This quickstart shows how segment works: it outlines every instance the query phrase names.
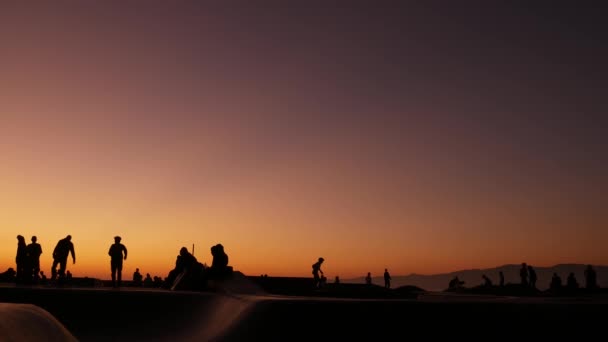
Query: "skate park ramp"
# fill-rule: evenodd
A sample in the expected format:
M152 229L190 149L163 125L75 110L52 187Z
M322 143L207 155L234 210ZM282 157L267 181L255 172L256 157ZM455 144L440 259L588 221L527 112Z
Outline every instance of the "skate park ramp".
M0 340L6 342L32 342L45 341L68 342L76 342L77 340L56 318L47 311L35 305L29 304L0 303Z

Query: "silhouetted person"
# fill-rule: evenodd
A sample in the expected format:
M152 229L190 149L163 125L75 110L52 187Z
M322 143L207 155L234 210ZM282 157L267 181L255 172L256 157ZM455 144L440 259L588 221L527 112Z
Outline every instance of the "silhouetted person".
M143 278L140 272L139 273L139 268L136 268L136 270L133 274L133 285L137 287L138 287L142 286L142 282ZM148 274L149 276L149 273Z
M340 280L339 276L336 276L335 279L334 283L336 284L340 284Z
M574 274L574 273L571 272L568 277L567 280L567 288L570 290L575 290L579 288L579 285Z
M391 286L391 278L390 274L386 268L385 267L384 276L385 288L390 288Z
M220 277L228 275L232 272L232 268L228 266L229 260L228 256L225 252L222 244L218 244L211 247L211 253L213 258L211 267L209 271L209 275L213 277Z
M151 277L149 273L148 274L147 272L146 277L143 282L145 288L146 287L153 287L154 283L152 278Z
M39 279L40 267L40 255L42 254L42 250L41 246L37 241L37 237L32 235L31 240L32 242L27 246L26 251L27 249L29 268L35 282Z
M536 289L537 274L536 273L534 269L530 264L528 267L529 281L529 285L532 289Z
M0 281L7 282L15 282L16 272L12 267L10 267L5 271L6 272L0 273Z
M111 267L112 287L120 287L121 283L121 279L123 264L123 259L126 260L127 258L127 250L125 246L121 242L121 236L114 236L115 243L110 246L108 254L109 254L111 258Z
M65 278L65 272L67 264L67 259L70 253L73 260L73 264L75 264L75 255L73 243L71 241L71 235L67 235L66 238L59 240L53 252L53 256L52 275L51 279L55 280L59 274L60 279ZM57 273L57 265L59 265L59 270Z
M484 274L485 275L482 275L483 280L484 278L484 286L487 287L492 287L493 285L493 284L490 278L488 277Z
M449 283L449 288L452 289L461 288L464 283L464 281L460 281L459 277L457 276L455 276Z
M593 269L592 265L588 265L584 272L585 279L586 283L586 288L592 290L590 289L594 289L598 288L596 271Z
M368 272L367 276L365 277L365 281L367 285L372 285L372 281L371 272Z
M561 277L559 277L557 273L554 273L551 280L550 287L551 290L558 291L562 288L562 281Z
M204 276L204 268L191 253L189 253L186 247L182 247L176 261L176 265L167 278L166 287L170 288L174 288L179 285L183 289L198 289L203 286ZM176 282L177 278L182 279L178 282Z
M320 257L319 257L317 262L312 265L312 271L314 283L314 287L319 288L320 286L320 274L323 275L323 271L321 270L321 266L324 261L324 258Z
M26 244L24 237L20 235L17 236L18 243L16 257L16 281L19 283L25 283L28 279L28 260ZM31 271L29 274L31 275Z
M527 263L522 263L522 268L521 266L520 273L521 285L525 287L529 286L528 285L528 268L526 264Z

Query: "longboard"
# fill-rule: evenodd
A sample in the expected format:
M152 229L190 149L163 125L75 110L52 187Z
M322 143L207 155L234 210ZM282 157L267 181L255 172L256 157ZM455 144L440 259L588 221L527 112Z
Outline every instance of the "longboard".
M183 271L178 275L174 281L173 285L171 286L171 290L174 291L181 281L186 273L186 271Z

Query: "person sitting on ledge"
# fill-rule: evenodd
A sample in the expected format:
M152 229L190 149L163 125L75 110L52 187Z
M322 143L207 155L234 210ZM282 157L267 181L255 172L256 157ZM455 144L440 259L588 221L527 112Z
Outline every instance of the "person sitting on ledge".
M456 275L449 283L449 289L453 289L462 288L465 282L460 280Z
M11 267L4 271L6 272L0 273L0 282L14 282L16 277L16 271Z
M176 261L176 266L169 274L166 280L164 287L169 289L192 290L200 290L206 287L206 280L205 275L206 271L203 265L197 261L197 259L188 251L186 247L182 247Z
M233 270L232 266L228 266L229 260L228 256L225 252L222 244L218 244L211 247L211 253L213 257L211 268L209 270L209 276L215 278L228 276L232 274Z

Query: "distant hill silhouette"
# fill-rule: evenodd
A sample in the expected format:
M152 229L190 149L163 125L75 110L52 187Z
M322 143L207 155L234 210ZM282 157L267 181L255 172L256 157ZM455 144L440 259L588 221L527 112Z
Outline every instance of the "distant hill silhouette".
M503 271L505 279L505 284L514 283L519 283L519 276L520 264L510 264L488 269L478 269L464 270L448 273L429 275L412 274L404 276L393 275L391 282L393 288L409 285L419 287L428 291L442 291L448 288L448 283L454 276L458 276L460 280L465 281L464 287L474 287L483 284L482 274L486 274L497 286L499 282L499 272ZM585 285L584 270L587 266L586 264L560 264L549 267L543 267L532 264L537 274L537 287L540 291L548 289L553 273L557 273L562 279L564 283L569 273L573 272L581 286ZM600 265L592 265L597 273L598 284L602 287L608 287L608 266ZM343 280L343 282L354 283L365 283L365 276ZM384 280L382 276L377 276L372 278L374 284L384 284Z

